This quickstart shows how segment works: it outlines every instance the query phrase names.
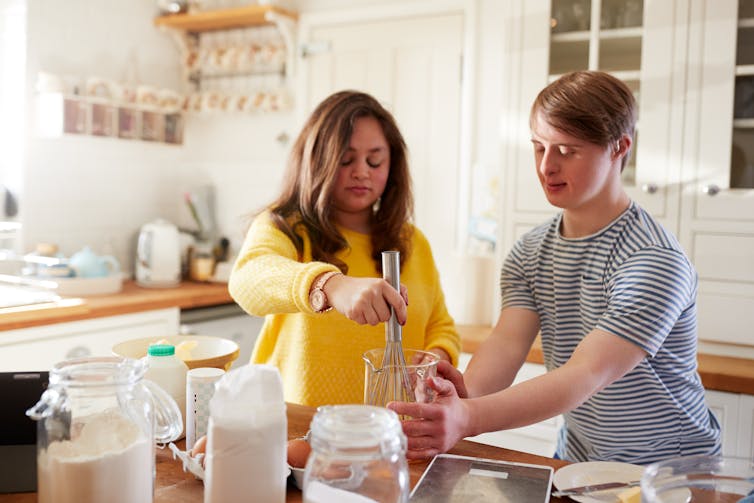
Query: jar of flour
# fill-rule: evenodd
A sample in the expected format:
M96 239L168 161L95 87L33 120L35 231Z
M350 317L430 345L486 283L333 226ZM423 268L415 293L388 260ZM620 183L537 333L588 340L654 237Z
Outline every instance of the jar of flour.
M50 371L48 388L42 395L38 403L27 411L27 415L38 421L37 450L38 503L89 503L106 501L110 503L152 503L155 467L154 442L167 443L177 438L182 430L181 414L175 401L155 384L142 380L146 369L146 362L116 357L96 357L70 360L58 364Z

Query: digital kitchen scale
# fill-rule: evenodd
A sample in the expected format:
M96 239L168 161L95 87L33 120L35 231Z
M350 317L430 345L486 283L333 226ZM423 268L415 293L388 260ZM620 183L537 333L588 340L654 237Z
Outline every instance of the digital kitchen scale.
M509 501L519 503L547 503L550 497L553 469L548 466L512 462L447 454L440 454L435 457L425 471L410 496L410 503L448 503L462 501Z

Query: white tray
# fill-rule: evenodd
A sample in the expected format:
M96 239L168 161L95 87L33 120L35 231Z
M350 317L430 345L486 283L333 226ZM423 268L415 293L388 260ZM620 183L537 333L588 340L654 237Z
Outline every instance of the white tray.
M83 296L100 295L116 293L122 291L123 281L123 276L121 272L104 277L90 278L55 278L53 281L58 284L55 290L60 296Z

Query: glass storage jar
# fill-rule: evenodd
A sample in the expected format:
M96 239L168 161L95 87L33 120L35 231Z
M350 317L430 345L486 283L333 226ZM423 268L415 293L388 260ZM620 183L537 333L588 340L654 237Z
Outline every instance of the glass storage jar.
M174 400L154 383L142 379L146 370L146 361L115 357L95 357L70 360L55 365L49 374L49 384L38 403L27 411L27 415L37 421L37 460L38 502L82 503L106 501L110 503L148 503L153 501L155 466L154 441L166 443L177 438L182 429L181 414Z
M754 503L754 459L749 458L713 455L692 455L673 458L648 465L641 478L641 501L649 503Z
M366 405L335 405L319 407L311 423L310 441L312 450L305 468L303 497L305 502L316 503L335 501L344 491L360 495L364 501L373 501L385 503L404 503L408 501L409 479L406 457L406 438L403 433L400 421L396 413L385 408Z

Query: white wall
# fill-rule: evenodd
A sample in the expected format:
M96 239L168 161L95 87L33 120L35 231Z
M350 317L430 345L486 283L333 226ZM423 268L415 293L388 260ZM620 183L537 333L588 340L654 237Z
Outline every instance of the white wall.
M56 242L63 253L70 255L88 243L99 252L116 254L126 269L131 269L133 238L141 224L158 216L174 219L177 213L181 186L194 176L183 163L185 148L139 141L89 137L41 138L37 135L33 121L29 119L21 203L24 251L32 250L36 242ZM123 82L148 84L160 87L181 88L180 70L176 47L151 24L155 12L153 2L120 2L93 0L62 2L55 0L28 0L26 85L28 118L34 117L34 85L39 71L81 78L96 76Z
M36 242L56 242L67 255L88 244L100 253L114 253L130 271L135 240L140 225L159 216L189 227L191 220L183 202L183 192L195 185L212 182L217 192L217 216L221 232L239 247L248 215L276 197L288 150L298 131L301 114L292 112L249 116L220 115L205 117L189 116L182 147L131 140L68 136L57 139L40 139L29 130L22 207L24 225L23 248L30 251ZM31 98L38 70L65 75L98 76L119 81L130 81L183 90L177 47L171 37L154 27L155 1L29 0L27 91ZM499 162L496 113L500 94L496 40L501 36L494 19L505 4L495 0L477 0L477 41L479 57L475 111L474 167L494 170ZM298 0L293 6L301 13L401 3L401 0ZM286 144L275 139L282 133L290 138Z

